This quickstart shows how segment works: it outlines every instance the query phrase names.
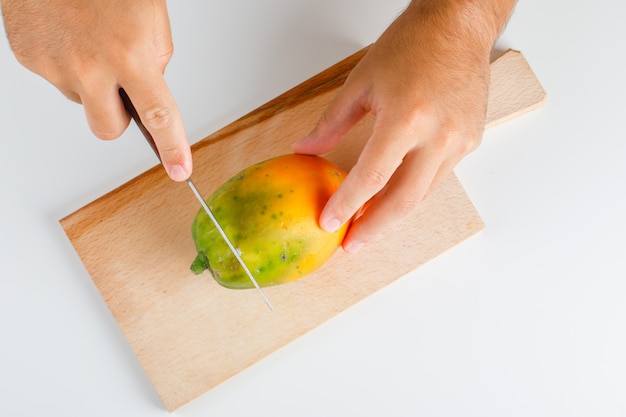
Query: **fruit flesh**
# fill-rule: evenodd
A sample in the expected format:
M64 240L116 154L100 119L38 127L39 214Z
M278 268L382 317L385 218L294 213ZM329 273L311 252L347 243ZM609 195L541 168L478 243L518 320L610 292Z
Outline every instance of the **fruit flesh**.
M340 246L348 226L347 224L334 233L325 232L319 226L318 221L322 208L345 177L345 172L323 158L318 156L292 154L280 156L251 166L231 178L213 193L207 203L222 226L260 286L266 287L290 282L305 276L325 263ZM192 227L192 235L199 255L190 268L197 274L208 268L216 281L227 288L240 289L253 287L252 283L205 212L201 209L195 217Z

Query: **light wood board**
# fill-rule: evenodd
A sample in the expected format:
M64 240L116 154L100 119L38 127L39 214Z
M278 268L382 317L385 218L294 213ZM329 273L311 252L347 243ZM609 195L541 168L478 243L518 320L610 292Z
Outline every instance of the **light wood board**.
M206 273L197 277L188 269L196 254L189 228L199 205L186 185L169 181L160 165L155 167L61 220L62 226L168 410L176 409L370 295L479 231L484 225L455 175L451 175L413 214L356 255L348 255L340 251L322 268L309 276L293 283L264 289L277 311L272 314L255 290L229 290L221 287ZM290 145L312 129L324 108L363 54L362 50L194 145L194 181L205 197L232 175L253 163L290 151ZM491 126L544 104L545 94L521 53L509 50L493 63L487 126ZM352 166L371 129L371 117L358 125L340 147L327 156L346 170Z

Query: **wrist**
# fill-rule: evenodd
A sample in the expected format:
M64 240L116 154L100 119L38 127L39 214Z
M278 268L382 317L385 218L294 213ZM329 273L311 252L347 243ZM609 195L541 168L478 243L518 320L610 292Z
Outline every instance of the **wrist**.
M506 24L517 0L481 0L477 1L463 0L412 0L405 13L414 16L420 25L429 25L436 31L442 32L442 35L450 40L471 41L480 49L490 50Z

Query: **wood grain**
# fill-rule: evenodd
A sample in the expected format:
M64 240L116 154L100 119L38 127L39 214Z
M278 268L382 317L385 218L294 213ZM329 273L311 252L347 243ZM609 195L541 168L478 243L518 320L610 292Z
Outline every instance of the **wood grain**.
M61 220L62 226L168 410L176 409L370 295L479 231L484 225L455 175L451 175L412 215L356 255L347 255L340 251L322 268L309 276L293 283L265 289L277 312L271 313L255 290L230 290L222 288L207 273L197 277L188 270L196 252L190 233L190 225L199 205L186 185L169 181L160 166L155 167ZM363 50L291 90L194 145L193 150L195 165L194 182L206 197L230 176L253 163L290 151L290 145L311 130L324 108L363 54ZM509 51L493 63L487 127L536 108L544 102L545 94L522 55L515 51ZM346 169L352 166L371 129L372 121L370 117L358 125L340 147L326 156Z

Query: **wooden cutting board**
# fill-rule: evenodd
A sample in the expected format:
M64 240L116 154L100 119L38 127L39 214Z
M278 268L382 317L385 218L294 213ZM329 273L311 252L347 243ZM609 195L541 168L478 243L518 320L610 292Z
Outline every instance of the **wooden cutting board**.
M455 175L451 175L412 215L356 255L347 255L340 251L321 269L300 281L264 290L277 311L271 314L256 290L229 290L221 287L206 273L197 277L188 268L196 254L189 227L200 206L186 185L169 181L160 165L155 167L61 220L64 229L168 410L174 410L416 268L482 229L484 225ZM206 197L232 175L253 163L288 152L292 143L309 132L349 72L364 54L362 50L194 145L194 182ZM545 94L521 53L509 50L493 63L488 109L488 127L542 106ZM353 165L372 125L371 117L358 125L340 147L326 156L347 170Z

